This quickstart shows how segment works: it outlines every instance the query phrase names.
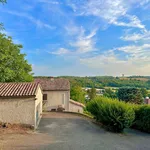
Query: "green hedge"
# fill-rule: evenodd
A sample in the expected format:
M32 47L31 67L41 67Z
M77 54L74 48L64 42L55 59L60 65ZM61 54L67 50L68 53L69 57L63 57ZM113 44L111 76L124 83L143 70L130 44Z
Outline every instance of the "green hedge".
M96 120L100 122L109 130L115 132L122 132L124 128L127 128L131 126L135 117L134 111L131 106L124 102L121 102L115 99L112 99L104 97L98 97L88 103L87 106L87 110L90 112L95 116Z
M141 106L136 106L134 107L135 113L135 118L133 126L133 128L135 128L142 131L150 133L150 106L146 105L139 105Z

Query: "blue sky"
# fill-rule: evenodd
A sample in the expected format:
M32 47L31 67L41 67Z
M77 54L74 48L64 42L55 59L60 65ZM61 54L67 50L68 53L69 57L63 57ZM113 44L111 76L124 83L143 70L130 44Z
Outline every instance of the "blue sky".
M129 75L150 75L150 0L132 0L128 1L122 0L50 0L20 0L14 1L8 0L6 5L0 5L0 22L4 22L5 32L6 34L12 36L15 43L23 44L22 52L27 54L26 58L32 66L35 75L57 76L64 75L84 76L105 75L112 75L117 76L122 74Z

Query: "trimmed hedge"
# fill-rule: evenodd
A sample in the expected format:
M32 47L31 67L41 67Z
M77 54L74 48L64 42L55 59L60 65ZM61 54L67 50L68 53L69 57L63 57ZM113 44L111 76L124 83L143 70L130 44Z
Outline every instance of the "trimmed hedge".
M142 131L150 133L150 106L146 105L141 105L139 106L134 106L135 114L135 118L133 126L133 128L135 128Z
M110 131L117 132L121 132L126 128L130 127L132 125L133 121L135 118L135 114L133 109L132 106L127 104L128 103L118 101L117 99L112 99L104 97L98 97L88 103L87 106L87 110L93 115L94 115L96 120L100 122Z

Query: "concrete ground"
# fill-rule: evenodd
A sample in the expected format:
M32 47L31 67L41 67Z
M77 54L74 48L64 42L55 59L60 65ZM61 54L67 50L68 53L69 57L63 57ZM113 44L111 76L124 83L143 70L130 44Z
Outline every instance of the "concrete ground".
M52 137L53 141L51 144L46 145L48 146L41 147L41 150L150 150L150 134L148 134L133 130L128 130L123 134L117 134L108 132L93 123L89 120L75 115L70 114L54 113L47 113L45 114L44 114L39 126L38 131L38 132L43 134L47 134Z
M103 129L99 126L93 123L88 119L73 114L61 113L57 113L44 113L38 128L36 132L18 133L5 133L0 134L0 150L150 150L150 134L143 133L138 131L132 130L131 129L126 131L125 134L117 134L108 132Z

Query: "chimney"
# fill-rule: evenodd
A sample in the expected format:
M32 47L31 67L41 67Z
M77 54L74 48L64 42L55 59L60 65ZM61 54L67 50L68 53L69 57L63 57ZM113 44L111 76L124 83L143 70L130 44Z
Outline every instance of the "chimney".
M53 81L54 81L54 77L50 77L50 80Z

